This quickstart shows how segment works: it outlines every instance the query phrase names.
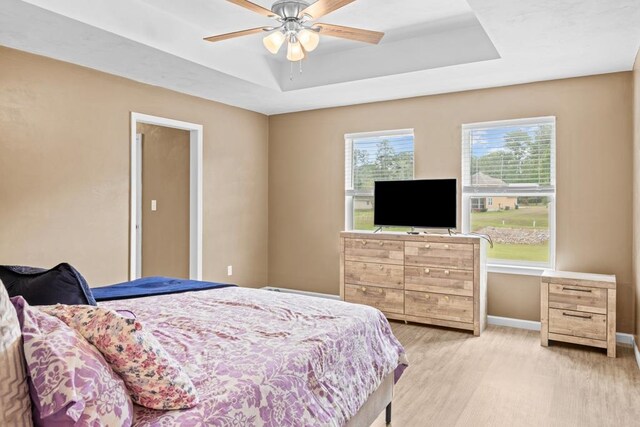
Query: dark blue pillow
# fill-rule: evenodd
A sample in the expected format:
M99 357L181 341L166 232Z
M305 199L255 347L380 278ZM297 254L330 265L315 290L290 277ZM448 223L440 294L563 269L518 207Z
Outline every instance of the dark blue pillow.
M31 305L54 305L58 303L70 305L97 305L95 300L86 281L75 268L66 263L62 263L48 270L38 268L18 266L0 266L0 277L10 297L21 296Z

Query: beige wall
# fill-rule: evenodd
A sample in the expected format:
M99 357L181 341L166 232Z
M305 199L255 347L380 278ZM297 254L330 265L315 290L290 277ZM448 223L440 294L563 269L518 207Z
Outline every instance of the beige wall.
M161 276L183 278L189 278L190 252L190 131L147 124L137 124L137 132L142 134L142 198L141 206L142 222L142 277ZM156 210L152 210L152 200L156 200Z
M630 332L634 329L634 293L631 268L632 232L632 120L631 73L614 74L547 82L289 114L270 117L269 161L269 281L271 285L337 294L339 283L338 233L344 226L344 133L411 128L415 128L415 176L421 178L461 177L461 127L463 123L553 115L557 116L557 268L590 272L615 273L618 277L619 331ZM491 274L489 280L489 314L535 320L539 320L539 280L534 277Z
M416 178L460 176L460 127L461 123L549 115L558 117L558 201L557 268L618 274L619 331L634 331L634 308L636 293L632 283L632 109L632 87L639 74L621 73L289 114L271 117L123 79L88 69L0 47L0 262L49 266L65 260L77 266L94 286L127 280L129 252L129 113L133 111L204 124L204 279L227 280L226 265L234 265L233 282L249 286L271 285L338 294L338 233L344 225L344 133L389 129L416 128ZM490 314L536 320L539 316L539 286L536 277L491 274L489 292ZM640 131L636 131L635 158L640 163ZM640 192L640 172L636 168L636 193ZM640 126L636 107L635 126Z
M633 234L634 238L633 243L633 272L635 287L635 299L636 309L635 322L636 342L640 344L640 52L639 50L636 60L633 72L633 114L634 128L633 161L634 165L633 172Z
M5 48L0 48L0 263L50 266L62 261L69 261L84 274L93 286L127 280L129 259L129 207L130 112L135 111L204 125L204 229L203 273L206 280L231 280L242 285L259 286L267 283L268 191L268 118L263 115L147 85L69 64ZM226 277L226 266L233 264L234 277Z

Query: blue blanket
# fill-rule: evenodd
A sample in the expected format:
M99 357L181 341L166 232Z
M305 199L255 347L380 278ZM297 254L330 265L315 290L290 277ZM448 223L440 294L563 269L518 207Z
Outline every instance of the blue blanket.
M172 278L168 277L147 277L132 281L101 287L91 288L91 291L96 301L105 301L136 298L149 296L169 294L212 289L216 289L235 286L237 285L209 282Z

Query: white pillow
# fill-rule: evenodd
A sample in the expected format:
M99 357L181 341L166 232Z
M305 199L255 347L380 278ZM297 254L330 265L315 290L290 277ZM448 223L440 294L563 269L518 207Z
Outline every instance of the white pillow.
M0 280L0 426L33 426L32 415L24 356L21 331L16 312L10 300L4 285Z

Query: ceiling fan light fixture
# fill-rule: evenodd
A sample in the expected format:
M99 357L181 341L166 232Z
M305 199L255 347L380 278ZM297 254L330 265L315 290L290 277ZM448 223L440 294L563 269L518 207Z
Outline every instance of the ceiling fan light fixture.
M310 52L316 49L320 41L320 35L315 31L307 29L303 29L298 33L297 37L299 41L303 46L305 51Z
M293 39L289 41L288 47L287 58L288 60L293 62L302 60L305 57L304 52L300 43L297 39L293 38Z
M277 54L287 37L280 31L276 31L263 38L263 43L266 49L273 54Z

